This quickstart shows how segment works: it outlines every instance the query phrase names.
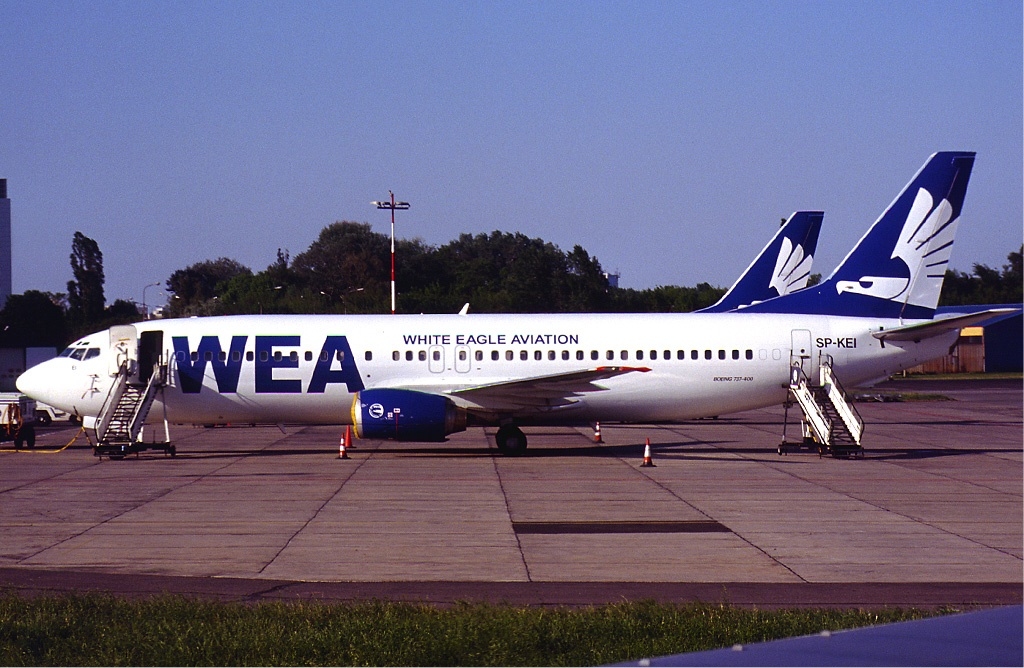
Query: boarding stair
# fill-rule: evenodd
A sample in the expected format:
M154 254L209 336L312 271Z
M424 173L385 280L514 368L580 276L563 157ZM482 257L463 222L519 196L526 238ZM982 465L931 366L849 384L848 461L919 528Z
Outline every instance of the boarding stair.
M803 441L796 444L788 443L785 438L785 426L783 442L779 446L779 455L805 448L816 448L821 456L826 454L836 457L863 457L861 442L864 427L863 421L835 374L830 358L824 357L819 361L817 384L812 384L800 366L792 366L787 407L794 403L799 406L803 414Z
M133 382L132 363L125 361L120 368L95 423L96 441L94 448L94 456L101 457L106 456L112 459L122 459L127 455L150 449L163 450L165 454L176 455L175 445L171 445L165 417L165 441L145 443L142 438L144 425L156 397L162 394L166 381L167 367L162 365L155 365L146 383Z

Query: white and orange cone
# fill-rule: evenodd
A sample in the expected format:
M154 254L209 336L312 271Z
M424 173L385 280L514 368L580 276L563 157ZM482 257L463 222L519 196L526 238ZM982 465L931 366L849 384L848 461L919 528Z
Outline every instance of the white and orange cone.
M652 458L652 452L649 438L646 439L644 454L643 457L643 461L641 466L646 467L654 467L655 465Z
M338 459L348 459L349 457L347 453L348 442L349 438L349 428L347 428L345 434L341 438L339 444L339 452Z
M593 443L603 443L603 439L602 439L600 423L596 421L594 428L594 432Z

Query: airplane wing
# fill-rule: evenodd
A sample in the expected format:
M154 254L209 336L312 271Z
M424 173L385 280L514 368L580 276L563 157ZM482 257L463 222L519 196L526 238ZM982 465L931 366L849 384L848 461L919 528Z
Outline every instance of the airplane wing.
M999 315L1010 313L1019 309L1011 308L997 308L953 317L938 319L926 322L872 333L874 337L882 341L912 341L916 342L966 327Z
M549 410L568 406L576 402L576 396L583 393L607 390L596 382L628 373L651 371L646 367L614 366L603 366L591 369L488 384L455 390L449 393L454 399L460 399L471 404L470 409L476 408L488 412L513 412Z

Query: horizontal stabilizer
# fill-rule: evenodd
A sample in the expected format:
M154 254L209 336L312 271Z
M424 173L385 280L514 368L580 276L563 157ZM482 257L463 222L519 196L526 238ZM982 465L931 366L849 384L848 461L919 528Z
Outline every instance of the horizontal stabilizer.
M875 332L871 335L883 341L911 341L916 342L963 328L989 319L995 316L1010 313L1016 310L1012 308L999 308L958 316L939 319L892 329Z

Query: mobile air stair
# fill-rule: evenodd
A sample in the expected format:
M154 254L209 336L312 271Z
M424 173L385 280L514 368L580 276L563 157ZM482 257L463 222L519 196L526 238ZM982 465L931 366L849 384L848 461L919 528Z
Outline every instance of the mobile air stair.
M164 441L143 442L143 427L155 399L162 394L167 375L167 366L155 364L146 382L141 382L137 376L133 378L132 369L134 362L126 360L121 366L95 423L96 443L93 450L94 456L118 459L147 450L160 450L172 456L176 454L175 446L171 444L166 414L164 418Z
M819 456L829 455L839 458L863 457L861 439L863 432L863 421L853 404L847 397L834 373L830 359L823 357L818 364L818 384L812 384L800 366L792 366L789 387L789 398L786 404L786 417L788 421L788 408L795 403L802 411L803 438L801 442L791 443L786 441L786 426L784 422L783 440L778 449L779 455L806 449L817 449Z

